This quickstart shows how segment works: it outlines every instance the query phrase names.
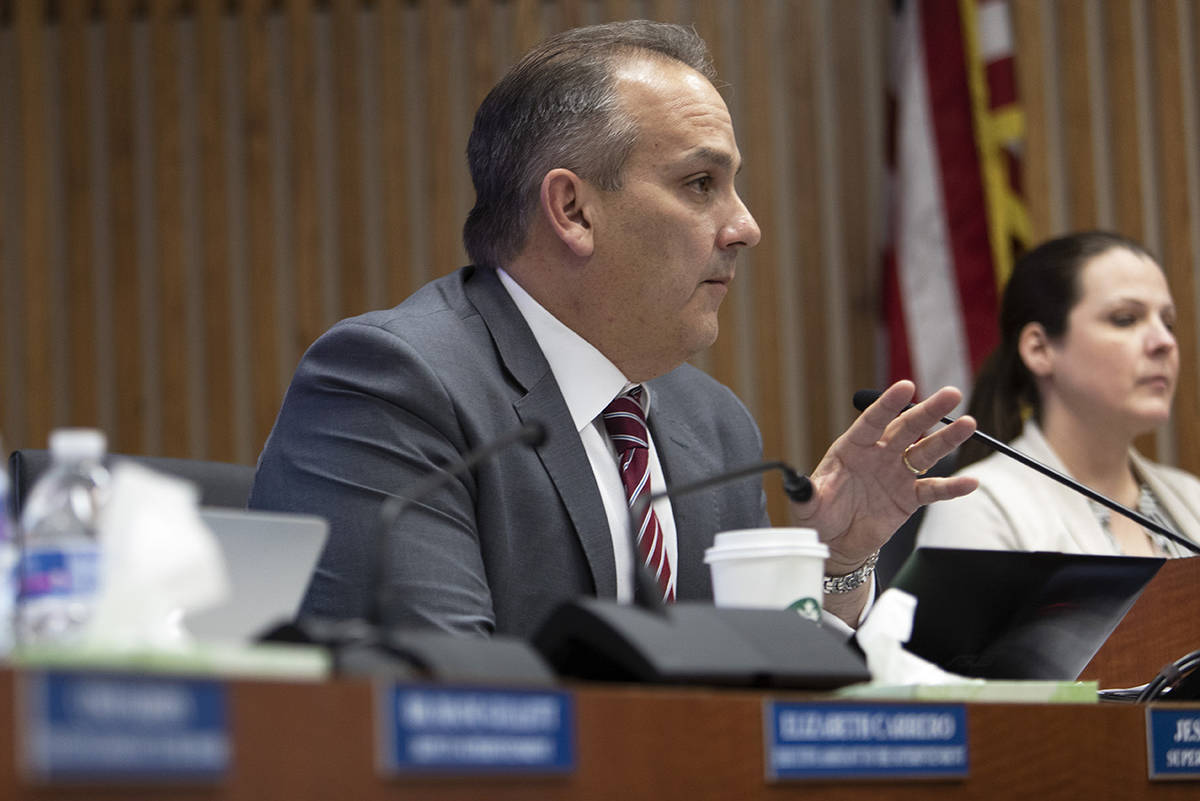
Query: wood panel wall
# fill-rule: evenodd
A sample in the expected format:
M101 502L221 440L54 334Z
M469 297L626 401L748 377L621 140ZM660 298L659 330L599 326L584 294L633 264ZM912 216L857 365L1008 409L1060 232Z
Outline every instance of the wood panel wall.
M722 336L697 362L745 397L760 420L768 453L809 468L852 416L852 391L879 383L878 260L887 225L883 157L887 2L867 0L0 0L0 430L6 447L42 447L52 426L101 426L115 451L253 462L304 347L337 318L395 303L425 281L465 263L459 229L473 198L463 154L474 107L497 77L534 41L565 26L637 16L693 23L711 44L747 162L740 186L765 233L762 243L746 257L722 314ZM1159 456L1200 472L1200 384L1197 380L1197 268L1200 257L1200 149L1196 112L1200 10L1185 0L1015 0L1014 21L1020 87L1029 118L1024 181L1037 237L1089 226L1110 227L1140 238L1163 258L1179 303L1184 371L1174 423L1157 440Z

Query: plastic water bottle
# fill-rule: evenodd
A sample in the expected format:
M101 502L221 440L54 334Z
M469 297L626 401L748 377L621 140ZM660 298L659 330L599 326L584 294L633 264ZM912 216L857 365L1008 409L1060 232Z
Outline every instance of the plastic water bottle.
M98 592L101 556L97 534L98 514L107 496L109 477L102 461L107 447L103 433L90 429L58 429L50 435L51 466L33 487L21 515L23 550L20 564L16 635L18 644L64 644L77 639L89 620Z

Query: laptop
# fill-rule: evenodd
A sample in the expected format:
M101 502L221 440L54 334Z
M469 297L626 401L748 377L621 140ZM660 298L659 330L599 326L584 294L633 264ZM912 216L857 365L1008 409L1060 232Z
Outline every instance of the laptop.
M215 535L224 559L231 593L221 604L184 616L183 627L197 639L203 641L251 642L271 626L294 618L328 535L328 522L317 516L231 509L201 508L201 517Z
M890 584L919 599L907 650L947 670L965 676L1002 679L1076 680L1166 560L1159 558L931 548L918 548Z

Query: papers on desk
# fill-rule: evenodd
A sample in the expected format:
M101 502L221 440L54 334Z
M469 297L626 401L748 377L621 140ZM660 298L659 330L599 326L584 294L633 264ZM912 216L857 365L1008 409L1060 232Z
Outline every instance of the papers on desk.
M313 646L272 643L245 645L218 643L198 643L190 646L170 649L110 647L104 646L26 646L11 656L12 667L32 670L43 669L58 669L76 671L125 671L141 673L204 676L218 678L249 678L300 681L321 681L331 676L331 658L325 649Z
M834 692L838 697L858 699L983 702L1006 703L1094 703L1098 701L1098 686L1096 681L1008 680L978 680L970 683L946 685L892 685L869 683L848 686Z

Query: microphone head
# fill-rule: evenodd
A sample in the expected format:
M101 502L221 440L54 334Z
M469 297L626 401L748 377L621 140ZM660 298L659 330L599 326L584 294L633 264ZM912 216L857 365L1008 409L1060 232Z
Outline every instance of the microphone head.
M853 403L856 409L860 411L865 411L865 409L878 399L882 393L876 390L866 389L860 389L854 393L853 399Z
M805 503L811 499L813 494L813 487L811 481L807 476L800 474L788 465L783 465L782 469L784 473L784 487L785 493L791 501L798 503Z

